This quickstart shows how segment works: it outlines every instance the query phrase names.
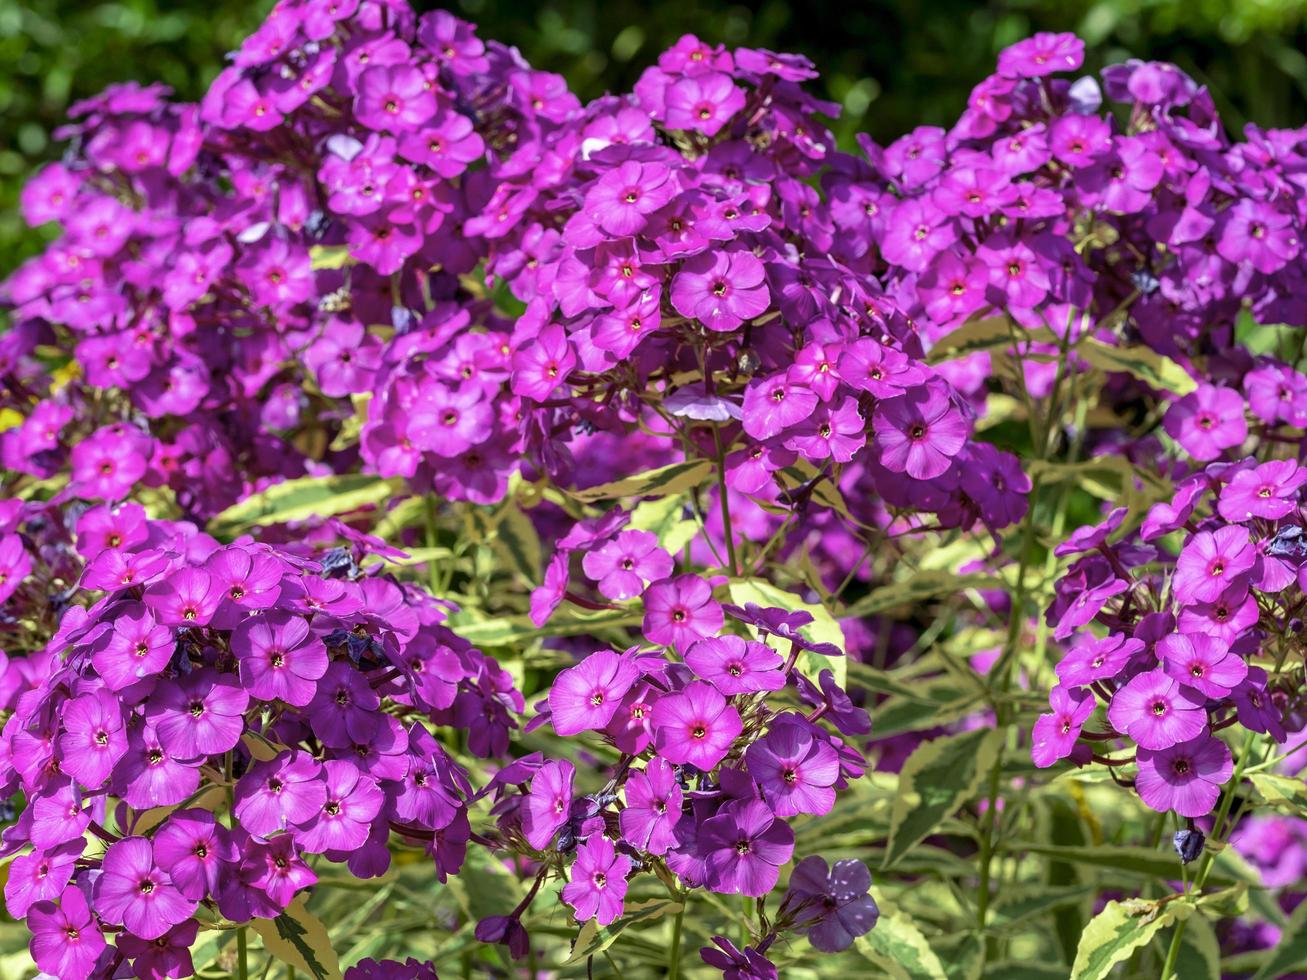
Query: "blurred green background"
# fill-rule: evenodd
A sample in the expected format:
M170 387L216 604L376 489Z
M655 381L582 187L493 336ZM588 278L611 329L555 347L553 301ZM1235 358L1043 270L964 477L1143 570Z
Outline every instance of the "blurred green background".
M673 0L664 4L632 0L452 0L447 6L479 24L481 36L516 45L536 67L562 72L582 98L629 87L645 65L686 31L731 45L749 44L808 54L823 72L817 91L845 107L836 131L845 146L859 129L883 142L918 124L947 124L956 118L972 86L991 69L996 51L1035 30L1075 30L1089 41L1091 69L1131 56L1173 60L1214 91L1229 128L1237 132L1248 119L1267 126L1297 126L1307 118L1307 0L805 0L771 0L747 5L715 0ZM0 275L43 246L44 234L24 228L16 210L18 190L32 170L61 151L49 136L70 103L118 80L164 81L186 99L198 98L229 52L259 22L272 0L0 0Z

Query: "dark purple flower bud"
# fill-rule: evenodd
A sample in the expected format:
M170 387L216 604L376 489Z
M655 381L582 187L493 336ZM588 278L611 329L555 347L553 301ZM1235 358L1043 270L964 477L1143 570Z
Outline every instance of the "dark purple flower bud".
M1187 865L1199 857L1203 853L1205 842L1205 835L1197 829L1184 829L1176 832L1173 839L1173 846L1182 863Z

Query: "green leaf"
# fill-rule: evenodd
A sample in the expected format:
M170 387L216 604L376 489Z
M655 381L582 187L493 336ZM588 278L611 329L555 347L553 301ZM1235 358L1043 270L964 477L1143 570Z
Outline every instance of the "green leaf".
M882 908L882 914L873 930L856 940L857 950L882 969L894 980L947 980L947 976L939 959L926 938L910 920L899 912L886 912Z
M945 968L948 980L980 980L986 953L985 939L979 932L969 931L956 936L936 940L935 947L942 956L941 961Z
M1287 777L1267 772L1257 772L1248 776L1254 787L1265 802L1276 809L1300 817L1307 817L1307 784L1302 779Z
M660 546L675 556L698 532L698 524L693 520L686 519L682 516L686 502L684 495L672 495L643 501L632 510L629 528L647 531L657 536Z
M1187 920L1175 966L1175 976L1184 980L1220 980L1220 946L1212 926L1202 914L1193 914Z
M984 980L1066 980L1066 966L1045 964L1026 961L1004 961L988 965L983 975Z
M1180 365L1146 347L1118 347L1109 345L1093 337L1085 337L1076 347L1077 352L1094 367L1110 373L1126 373L1156 389L1183 396L1197 389L1197 384Z
M927 357L928 363L935 364L967 356L974 353L995 348L1009 348L1017 333L1006 315L997 315L980 319L970 320L941 338L932 345Z
M1198 899L1197 905L1218 918L1240 916L1247 912L1249 905L1249 882L1239 881L1233 885L1205 895Z
M1088 924L1081 938L1071 973L1071 980L1104 980L1116 965L1129 957L1135 949L1151 940L1156 933L1193 910L1193 906L1175 900L1164 905L1136 899L1127 901L1112 901Z
M279 483L234 505L211 519L208 530L216 536L235 536L256 527L344 514L371 505L377 505L402 492L402 481L361 474L345 474L322 477L305 477Z
M1014 338L1025 348L1032 343L1057 343L1059 339L1047 326L1032 331L1011 323L1005 314L981 319L972 320L947 334L934 343L927 355L928 364L936 364L961 358L982 351L1006 350L1012 348Z
M590 634L600 629L639 626L642 622L642 616L625 609L595 611L579 610L572 615L557 614L542 628L537 628L526 615L487 618L474 611L464 611L450 618L449 626L461 637L478 646L506 646L550 636L569 636Z
M933 831L941 822L974 794L997 760L1002 743L1002 733L991 728L979 728L952 735L938 737L919 746L906 761L900 775L899 791L894 804L884 866L889 868L910 849Z
M928 599L955 594L969 588L980 589L1003 589L1007 587L1002 579L992 576L976 574L958 575L942 571L920 571L908 578L875 589L849 606L842 614L842 618L858 618L879 614L901 606L914 605Z
M813 622L801 628L799 633L814 643L831 643L843 652L845 644L843 632L838 623L820 603L808 603L796 594L787 591L762 578L731 579L728 587L732 603L739 605L754 603L763 607L776 607L791 611L805 611L813 616ZM804 650L799 661L805 672L815 680L822 670L831 670L837 683L843 688L847 682L848 657L829 657ZM779 638L769 636L766 642L784 655L789 654L789 643Z
M310 247L311 266L314 271L325 270L338 270L352 263L348 245L315 245Z
M915 685L910 681L897 679L892 671L886 671L875 668L858 661L853 661L848 664L848 672L854 683L873 692L889 695L897 695L907 699L924 702L931 701L928 695L923 694L919 685Z
M1272 980L1307 966L1307 902L1302 902L1292 913L1282 931L1280 941L1269 958L1252 980Z
M249 925L263 940L264 947L270 955L294 968L305 972L316 980L340 980L341 974L337 956L333 948L324 924L306 908L305 899L303 894L294 900L286 910L274 919L253 919Z
M1060 886L1054 885L1014 885L1006 887L995 901L991 918L987 926L990 931L1009 929L1058 909L1081 902L1095 893L1095 888L1083 885Z
M668 465L616 481L581 490L568 491L569 496L579 501L590 503L597 501L637 496L663 496L679 494L697 486L709 478L713 470L713 462L706 460L693 460Z
M983 693L981 689L952 676L916 681L916 689L911 696L892 695L875 709L874 724L877 737L934 728L955 721L971 712Z
M588 958L599 954L610 946L624 930L633 925L646 923L668 915L677 915L682 909L682 904L663 899L647 901L632 905L627 905L622 916L607 926L598 926L595 920L590 920L583 925L574 943L571 955L565 962L565 966L583 962Z
M510 500L503 505L503 511L490 542L492 547L505 561L506 565L519 573L526 582L533 586L540 582L540 573L542 549L539 537L530 519L516 503Z
M1180 878L1180 865L1178 859L1172 852L1140 847L1105 845L1080 847L1017 841L1004 844L1000 849L1006 853L1025 853L1043 855L1059 861L1083 865L1099 870L1118 872L1171 881ZM1240 880L1257 885L1260 881L1256 872L1224 859L1228 849L1214 861L1212 873L1208 876L1208 884L1228 886Z

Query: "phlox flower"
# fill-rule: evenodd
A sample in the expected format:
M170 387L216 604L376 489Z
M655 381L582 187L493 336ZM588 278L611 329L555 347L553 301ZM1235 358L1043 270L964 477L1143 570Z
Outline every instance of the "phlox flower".
M632 772L625 785L626 803L619 816L620 829L624 838L641 850L660 855L676 844L674 830L682 815L683 792L677 781L673 767L664 758L654 757L643 770Z
M1156 750L1141 747L1137 753L1138 769L1136 787L1143 802L1156 811L1174 810L1183 817L1194 818L1205 816L1214 808L1222 787L1232 776L1232 755L1223 742L1209 734L1203 733L1194 739Z
M238 660L242 685L254 697L267 701L282 700L297 707L304 707L311 702L316 691L316 681L324 675L328 665L327 653L321 639L311 633L308 622L301 617L281 612L271 612L242 621L232 633L231 646Z
M570 869L570 881L562 889L562 899L573 908L577 922L595 919L599 925L608 925L622 914L627 887L626 877L632 866L631 858L617 853L612 841L596 833L577 849L577 858Z
M1186 687L1160 668L1136 675L1115 693L1108 709L1108 718L1115 729L1127 735L1145 749L1158 750L1193 739L1206 730L1207 718L1201 695Z
M1060 684L1051 689L1049 701L1052 712L1040 715L1034 724L1032 732L1032 759L1037 767L1046 768L1071 755L1083 725L1093 713L1096 701L1090 692L1081 688L1067 688Z
M768 308L770 298L763 265L752 253L741 250L724 250L702 253L689 259L672 280L670 296L673 307L685 317L698 320L711 330L722 332L734 330L744 321L761 314Z
M722 627L724 620L722 607L712 596L711 586L704 579L692 574L684 574L671 579L665 579L650 586L644 593L645 614L641 631L650 642L670 646L679 651L686 649L695 641L711 635Z
M548 698L552 723L557 733L563 736L578 734L583 731L602 728L611 720L623 697L639 677L639 671L629 659L611 651L600 651L592 654L575 667L568 668L558 674L551 686Z
M184 897L167 874L156 863L151 841L143 837L128 837L111 844L105 853L101 874L96 878L92 893L92 904L97 914L108 923L124 926L129 932L143 940L155 940L165 935L170 928L190 919L198 904Z
M695 681L677 693L663 696L655 704L651 720L656 750L660 756L672 763L692 765L703 771L710 771L723 759L743 729L739 714L712 685L702 681Z
M799 716L781 715L773 724L765 736L749 745L745 755L748 771L754 777L775 814L782 817L803 813L819 815L829 812L835 801L834 785L840 774L838 757L828 743L813 731L812 726Z

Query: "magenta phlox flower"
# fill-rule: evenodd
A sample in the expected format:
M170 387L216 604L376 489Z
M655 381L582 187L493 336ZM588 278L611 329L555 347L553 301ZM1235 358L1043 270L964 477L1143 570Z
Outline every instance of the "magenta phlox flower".
M876 443L880 447L880 463L893 472L905 472L914 479L927 480L941 476L951 467L953 458L962 449L970 430L967 420L953 404L942 385L925 385L909 389L901 396L878 402L872 419Z
M1108 717L1115 730L1128 735L1144 749L1160 750L1195 738L1207 729L1207 720L1203 695L1182 684L1162 669L1155 669L1137 674L1115 693L1108 709Z
M587 576L596 581L600 592L610 599L622 601L634 598L644 591L647 583L665 578L672 573L674 565L670 555L659 546L657 536L647 531L637 530L624 530L598 550L587 552L582 560L582 566Z
M709 137L715 136L745 104L744 92L733 84L729 75L719 72L709 72L704 74L681 78L666 89L664 100L668 128L691 130Z
M676 779L675 769L664 759L655 757L641 770L633 772L625 784L626 804L619 816L620 829L624 838L642 850L661 855L676 844L675 827L682 817L683 792Z
M1221 527L1214 531L1202 531L1192 536L1183 547L1177 560L1172 586L1176 598L1180 603L1213 602L1228 588L1242 580L1245 574L1252 569L1257 559L1256 547L1251 541L1247 529L1237 525Z
M327 787L320 777L321 767L310 755L292 749L269 761L255 762L237 782L234 793L233 814L245 830L252 834L265 837L288 827L308 823L321 809L326 801Z
M556 732L563 736L574 735L584 731L603 728L611 720L623 697L640 676L638 668L627 658L612 651L597 651L578 664L559 673L551 686L548 698L551 719Z
M673 279L670 290L671 304L683 316L700 321L711 330L721 332L734 330L744 321L763 313L769 305L770 296L765 280L765 270L761 262L750 252L739 250L723 250L702 253L689 259Z
M1137 754L1138 770L1136 785L1142 801L1154 810L1161 812L1172 810L1184 817L1195 818L1207 815L1215 807L1223 785L1231 778L1233 767L1231 753L1224 743L1210 734L1203 733L1193 739L1156 750L1141 747Z
M742 730L740 715L710 683L696 680L677 693L663 696L655 704L651 719L656 750L667 762L692 765L704 771L710 771L723 759Z
M566 760L549 761L533 774L530 783L530 792L523 802L521 814L523 835L531 846L538 850L544 850L548 848L555 835L569 820L573 801L573 782L576 768Z
M232 832L218 822L211 812L198 809L187 809L173 812L158 829L153 838L154 856L159 866L169 874L175 886L185 898L196 901L218 893L224 877L232 872L239 859L239 851Z
M1277 520L1291 514L1296 509L1300 490L1307 481L1307 469L1292 460L1272 460L1250 469L1239 470L1221 490L1217 508L1219 514L1228 521L1241 522L1257 518Z
M107 691L99 690L73 699L66 704L62 713L64 732L59 741L60 769L91 790L102 786L119 760L126 753L128 744L123 709L118 700Z
M642 628L645 637L652 643L669 646L679 651L685 650L696 641L715 634L724 624L724 616L721 605L712 596L712 589L708 582L694 574L684 574L674 578L661 580L648 587L644 594L645 613Z
M570 871L570 881L562 889L562 900L573 908L578 922L595 919L599 925L609 925L622 914L627 887L627 876L632 866L632 860L624 854L618 854L612 841L602 835L594 834L578 848L577 857Z
M102 870L93 887L92 904L97 914L108 923L124 926L129 932L143 940L155 940L165 935L170 928L190 919L198 904L184 897L177 888L172 879L156 862L151 841L143 837L127 837L110 845L104 856Z
M820 815L829 812L835 801L834 785L839 777L841 767L836 753L802 716L786 714L775 719L766 735L749 745L745 755L747 766L777 817L793 816L802 813Z
M253 697L268 701L281 700L298 707L304 707L312 701L316 691L316 681L325 674L328 664L328 656L322 640L311 633L309 625L304 618L281 612L270 612L241 621L232 634L231 645L239 663L241 683Z
M765 896L777 884L780 866L789 861L794 849L794 831L763 802L743 800L726 804L716 816L704 821L699 833L699 846L707 856L708 886L721 894L741 894L753 897Z
M1092 714L1096 704L1094 697L1089 691L1077 687L1067 688L1060 684L1051 689L1049 700L1051 712L1040 715L1033 726L1031 756L1036 766L1046 768L1071 755L1074 749L1082 727Z
M185 977L193 975L194 968L191 953L198 931L199 923L192 919L174 926L162 936L149 941L126 932L118 938L117 947L124 957L133 959L134 977L152 979L170 977Z
M249 703L249 696L233 675L217 673L207 668L159 684L147 703L146 716L153 724L160 737L180 758L191 759L223 753L235 747L244 729L244 713Z
M780 669L784 661L778 653L763 643L746 640L731 633L696 641L685 654L685 661L698 677L709 682L723 694L730 695L779 690L785 686L785 675Z
M1234 389L1202 384L1195 391L1172 403L1163 419L1164 430L1193 458L1205 462L1217 459L1226 451L1240 446L1248 435L1244 398Z
M1040 32L1007 48L998 55L998 71L1000 75L1015 78L1036 78L1056 73L1073 71L1082 66L1084 58L1084 42L1073 34L1063 33Z
M33 960L39 969L52 976L61 978L90 977L106 945L103 935L84 894L75 884L62 890L57 906L53 901L41 901L32 906L28 913L27 926L31 934L29 949Z
M1246 661L1230 649L1223 640L1203 633L1176 633L1166 637L1156 646L1165 671L1177 680L1195 689L1208 697L1219 699L1227 697L1247 677L1248 669Z
M743 405L743 426L747 434L758 440L769 439L790 427L801 423L811 416L819 404L819 399L815 392L794 380L787 374L780 374L758 383L753 383L746 390Z
M1141 639L1131 638L1118 632L1098 639L1091 638L1072 647L1057 665L1055 669L1062 684L1072 688L1089 685L1095 681L1113 678L1119 675L1133 658L1144 651L1146 645Z
M322 776L325 787L325 799L316 815L301 825L295 836L300 847L309 854L330 851L351 852L363 846L368 839L373 820L378 816L386 798L374 778L360 770L352 760L330 759L322 763Z

